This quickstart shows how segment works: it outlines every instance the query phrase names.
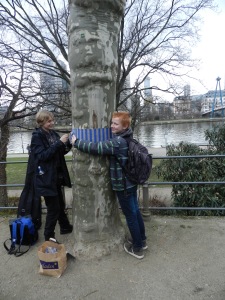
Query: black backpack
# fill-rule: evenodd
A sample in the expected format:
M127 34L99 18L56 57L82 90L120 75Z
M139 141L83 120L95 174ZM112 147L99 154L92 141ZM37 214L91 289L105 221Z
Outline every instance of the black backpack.
M137 141L136 139L132 138L123 138L127 141L128 145L128 158L127 162L125 166L121 166L127 178L132 182L136 184L143 184L148 180L151 173L152 167L152 155L148 153L148 152L147 148Z

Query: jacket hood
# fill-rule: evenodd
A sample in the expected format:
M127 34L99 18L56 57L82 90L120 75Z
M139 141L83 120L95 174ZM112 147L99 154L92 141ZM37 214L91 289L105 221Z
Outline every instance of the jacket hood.
M35 129L32 133L32 135L41 134L45 135L44 134L44 130L39 127L40 128L35 128Z
M32 136L34 136L41 133L42 135L42 132L40 128L34 128L36 129L32 132Z

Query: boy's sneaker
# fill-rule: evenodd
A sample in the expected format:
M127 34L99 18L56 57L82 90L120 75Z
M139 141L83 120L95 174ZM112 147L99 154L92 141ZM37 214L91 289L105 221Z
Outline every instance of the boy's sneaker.
M143 250L141 249L138 251L137 251L134 249L132 244L128 243L124 243L124 250L129 254L137 258L138 259L140 259L144 258Z
M142 244L142 248L143 250L147 250L148 248L148 246L145 239L144 241L143 239ZM132 245L133 243L133 241L130 237L129 239L128 237L127 242Z
M145 239L144 241L143 239L142 244L142 248L143 250L147 250L148 248L148 246Z

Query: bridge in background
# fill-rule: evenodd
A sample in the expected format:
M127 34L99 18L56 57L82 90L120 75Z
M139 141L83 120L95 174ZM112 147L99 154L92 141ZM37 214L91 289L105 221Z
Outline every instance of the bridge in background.
M220 107L217 107L211 110L207 111L203 113L202 112L202 116L207 116L211 117L209 116L214 117L215 115L216 113L216 116L218 111L218 115L221 115L219 116L224 117L224 110L225 108L222 106L218 106Z
M216 84L216 88L214 93L214 97L212 105L212 109L203 113L202 112L202 116L205 116L210 115L211 118L215 117L214 116L215 111L218 117L219 115L224 118L224 109L222 95L221 87L220 82L221 78L219 77L216 78L217 83ZM217 92L219 92L219 95L220 105L217 106Z

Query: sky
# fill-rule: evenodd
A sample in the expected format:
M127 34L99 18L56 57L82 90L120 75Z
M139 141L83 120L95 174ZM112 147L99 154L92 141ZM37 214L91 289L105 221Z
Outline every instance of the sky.
M221 79L221 89L225 89L225 46L224 39L225 17L225 0L216 0L215 2L218 6L219 13L208 11L203 14L204 21L203 25L201 29L201 40L199 44L193 51L193 56L198 57L202 60L201 68L197 74L199 74L199 78L204 82L204 84L208 90L215 89L216 87L216 78L219 76ZM195 86L204 92L204 88L200 86L199 87Z
M196 78L202 81L202 85L195 80L187 80L187 82L191 87L191 94L194 95L203 94L210 90L215 90L217 83L216 77L221 77L220 83L221 89L225 89L225 41L224 37L225 19L225 0L214 0L214 4L218 6L217 11L220 12L215 12L211 10L207 10L203 12L201 16L203 20L199 33L200 33L200 40L198 44L192 50L192 57L196 59L200 59L201 63L198 71L194 69L191 74ZM173 95L169 96L163 94L163 98L167 100L172 101L174 97ZM152 83L154 85L154 77ZM217 86L217 90L219 90L219 86Z

